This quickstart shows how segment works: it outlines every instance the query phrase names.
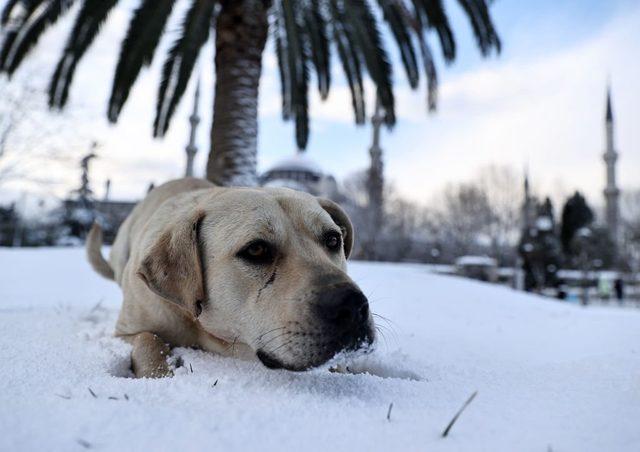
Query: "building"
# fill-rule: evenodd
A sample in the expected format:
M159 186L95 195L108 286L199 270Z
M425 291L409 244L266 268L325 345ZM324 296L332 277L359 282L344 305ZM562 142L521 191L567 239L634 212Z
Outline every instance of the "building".
M105 243L110 243L114 240L119 227L136 205L136 202L124 201L114 201L109 198L111 183L107 180L105 188L105 197L101 200L95 199L93 191L90 187L89 162L97 156L92 152L81 160L81 183L79 188L72 191L67 199L63 200L61 211L62 223L66 230L64 243L74 244L80 240L84 239L94 221L98 221L103 229ZM93 144L92 150L97 146Z
M262 174L259 179L260 185L266 187L284 187L306 192L316 196L325 197L337 201L341 201L343 197L338 187L336 180L332 175L325 173L319 165L302 152L298 151L297 153L289 157L282 159Z
M115 238L119 227L131 212L135 206L137 202L112 200L107 197L101 200L71 196L63 201L62 207L64 222L68 229L68 235L72 237L83 239L94 221L98 221L102 227L105 243L112 243Z
M605 217L606 225L612 240L615 246L619 246L620 240L620 213L619 209L620 193L616 180L616 165L618 158L618 154L615 148L614 139L614 120L611 95L611 91L609 87L607 91L605 121L606 149L603 158L605 163L606 173L606 185L604 190L605 204Z

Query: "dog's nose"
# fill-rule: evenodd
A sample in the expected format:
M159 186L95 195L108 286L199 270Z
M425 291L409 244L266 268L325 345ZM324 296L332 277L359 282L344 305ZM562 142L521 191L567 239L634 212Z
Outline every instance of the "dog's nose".
M349 285L329 290L322 294L317 305L317 312L322 319L331 324L339 330L343 331L362 324L368 319L369 313L368 300L361 291Z

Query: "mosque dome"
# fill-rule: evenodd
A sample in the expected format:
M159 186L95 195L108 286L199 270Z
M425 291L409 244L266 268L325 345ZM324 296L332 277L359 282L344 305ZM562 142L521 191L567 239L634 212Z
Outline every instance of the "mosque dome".
M309 193L316 196L321 196L338 201L340 201L343 197L333 176L325 172L319 164L302 152L298 152L293 155L285 158L279 161L261 175L260 180L261 185L267 187L282 187L289 188Z
M318 164L303 153L299 152L295 154L279 161L265 172L262 176L262 185L267 186L284 186L306 191L311 191L307 187L311 184L317 184L323 179L324 173Z

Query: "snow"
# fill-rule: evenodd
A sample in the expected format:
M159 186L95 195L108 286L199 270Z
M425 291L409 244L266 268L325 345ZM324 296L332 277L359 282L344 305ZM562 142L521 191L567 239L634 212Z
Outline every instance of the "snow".
M549 231L553 229L553 223L550 217L544 216L543 217L539 217L536 222L536 226L538 230L543 231Z
M120 300L119 288L91 272L80 249L0 250L0 358L4 383L0 396L0 450L156 450L204 450L419 451L640 451L640 311L635 309L586 308L516 292L504 287L430 273L420 264L351 263L351 273L371 300L372 310L390 320L379 320L385 336L371 355L344 358L352 370L368 369L378 375L329 373L326 367L303 373L269 370L256 363L219 357L196 350L182 349L174 351L184 362L172 379L142 380L127 378L129 346L111 336ZM461 415L446 439L439 435L459 408L476 389L479 394ZM394 405L388 421L389 403Z
M468 255L457 258L455 262L456 266L483 266L496 267L497 263L495 259L485 256L480 256Z

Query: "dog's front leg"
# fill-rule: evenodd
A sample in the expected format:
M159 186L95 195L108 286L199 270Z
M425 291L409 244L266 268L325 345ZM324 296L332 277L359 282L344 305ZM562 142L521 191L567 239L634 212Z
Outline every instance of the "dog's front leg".
M167 361L170 353L170 349L166 343L157 335L149 332L143 332L127 337L127 340L134 346L131 355L132 365L132 369L136 378L160 378L174 376Z

